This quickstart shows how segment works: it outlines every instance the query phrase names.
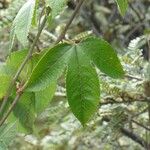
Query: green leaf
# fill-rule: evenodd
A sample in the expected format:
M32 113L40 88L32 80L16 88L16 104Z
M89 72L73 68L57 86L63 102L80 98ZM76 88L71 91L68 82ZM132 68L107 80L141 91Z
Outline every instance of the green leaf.
M122 78L124 76L124 72L120 62L115 51L109 43L102 39L91 37L88 38L80 43L80 45L87 55L89 55L97 67L103 72L109 76L115 78Z
M46 0L47 7L48 5L52 10L52 18L54 18L62 12L66 5L68 0Z
M35 26L37 25L37 9L39 4L39 0L35 0L35 4L34 11L32 19L32 25Z
M22 7L19 11L15 19L14 20L12 27L11 36L11 41L10 50L12 47L15 36L16 34L17 39L21 42L23 46L27 46L27 38L29 30L31 26L33 15L34 14L35 0L28 0Z
M15 137L17 132L16 131L16 123L12 123L14 124L5 124L0 127L0 150L7 150L9 145L11 142Z
M16 105L14 109L13 108L13 113L16 118L18 119L21 126L18 128L22 129L20 128L24 127L24 129L31 133L33 129L34 121L36 116L35 115L35 97L34 93L24 93L17 104Z
M6 65L11 68L13 68L14 71L18 71L17 70L25 58L28 52L28 50L24 49L25 50L15 51L17 52L12 52L9 57L8 57L6 61Z
M28 52L28 50L23 49L25 50L15 51L17 52L12 52L8 58L7 57L6 63L6 67L4 67L8 69L7 70L9 69L9 76L14 76L16 73L18 69L22 63L26 56ZM28 73L28 69L29 69L28 65L26 65L21 73L19 77L21 77L21 79L26 80Z
M39 91L46 88L47 87L52 83L50 82L56 81L61 75L64 70L69 59L72 51L71 50L72 47L70 45L66 44L60 44L48 50L40 60L33 70L33 71L29 80L27 84L27 91Z
M66 82L66 86L68 101L72 111L74 114L82 124L83 126L86 124L96 111L98 107L99 104L100 94L99 80L95 69L91 66L89 58L84 54L82 48L79 46L74 46L73 49L73 54L69 63L68 68Z
M0 82L1 80L0 87L0 99L2 99L5 95L11 81L11 80L10 76L6 75L0 75Z
M35 110L37 114L41 113L42 112L47 108L51 101L55 93L57 85L56 82L52 82L50 85L50 86L43 90L35 93Z
M116 2L117 4L121 15L124 16L127 10L128 6L128 0L116 0Z
M7 75L12 76L12 72L13 72L12 68L8 67L6 63L0 63L0 75Z

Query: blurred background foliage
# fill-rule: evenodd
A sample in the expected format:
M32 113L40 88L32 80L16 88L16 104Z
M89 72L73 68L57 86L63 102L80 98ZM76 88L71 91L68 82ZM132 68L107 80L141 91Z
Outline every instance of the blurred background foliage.
M87 150L91 149L96 150L127 150L125 149L133 150L150 149L150 101L144 91L147 90L147 93L150 93L150 87L144 85L148 75L145 68L147 68L150 48L150 0L129 0L129 7L125 16L123 18L118 11L117 6L113 0L90 0L85 3L80 12L68 31L67 37L73 38L78 34L82 36L87 33L91 32L99 37L102 37L113 45L116 49L119 55L122 64L126 72L126 76L125 79L119 80L114 80L99 72L99 76L101 77L101 103L98 111L89 123L87 127L83 128L77 120L72 114L69 109L66 98L65 89L64 76L61 77L58 84L57 91L51 103L48 107L37 119L35 123L38 132L36 134L32 135L17 134L15 140L13 134L8 138L7 135L0 131L0 142L1 140L1 135L5 134L7 139L14 139L9 148L11 150ZM4 62L8 54L10 27L15 16L25 0L0 0L0 63ZM67 6L60 16L56 17L53 23L47 25L42 34L36 46L39 51L43 48L50 46L51 43L56 40L58 36L63 29L65 24L76 5L76 0L70 0ZM36 35L37 29L33 27L28 38L31 43ZM17 50L23 48L16 42L13 49ZM12 127L12 133L14 133L14 124ZM43 9L39 8L39 15L42 10Z

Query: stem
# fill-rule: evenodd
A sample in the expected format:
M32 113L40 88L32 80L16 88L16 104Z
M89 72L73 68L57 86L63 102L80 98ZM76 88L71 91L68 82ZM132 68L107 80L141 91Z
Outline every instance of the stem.
M61 34L60 35L55 43L56 44L57 44L63 39L64 39L66 33L71 24L76 16L81 7L85 0L80 0L75 9L75 10L72 15L65 27Z
M47 17L49 13L47 13L47 14L44 18L40 28L39 29L39 30L35 39L33 42L33 43L27 55L17 71L14 77L13 78L13 79L10 84L5 96L2 104L0 108L0 113L1 115L5 106L12 91L13 87L15 84L15 83L19 76L22 71L27 63L31 57L34 50L34 46L35 47L38 40L44 27L47 20Z

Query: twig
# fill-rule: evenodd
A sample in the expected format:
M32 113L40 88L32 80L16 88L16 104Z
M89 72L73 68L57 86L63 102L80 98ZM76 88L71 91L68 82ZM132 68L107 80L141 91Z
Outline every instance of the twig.
M149 150L150 146L144 139L140 137L136 134L129 130L124 128L122 128L120 129L122 133L137 143L140 144L140 145L148 150Z
M140 81L144 80L143 79L139 77L134 76L132 75L126 74L125 77L127 78L134 79Z
M146 126L145 126L142 124L134 120L131 120L131 121L139 126L143 127L144 129L150 131L150 128Z
M34 46L35 47L38 40L44 27L47 20L47 16L48 16L50 12L47 12L47 13L44 18L40 28L39 29L39 30L35 39L33 42L33 43L27 55L17 71L17 72L13 78L13 79L10 84L5 96L2 104L0 108L0 113L1 115L5 106L12 91L13 87L14 86L16 81L18 78L20 74L24 68L28 61L31 57L34 50Z
M148 103L146 102L150 103L150 100L145 98L144 96L143 98L139 99L135 99L129 100L131 99L128 100L116 101L115 98L105 98L103 102L100 103L100 105L104 105L113 104L123 104L128 103L139 102L143 102Z
M148 143L142 138L138 135L131 131L125 128L121 127L120 129L121 133L128 137L134 141L139 144L146 149L149 150L150 146L149 143ZM106 117L103 117L102 120L108 122L110 122L110 119Z
M82 5L85 0L80 0L75 9L75 10L72 15L65 27L61 34L60 35L55 43L55 44L59 43L62 39L64 39L66 33L71 24L76 16Z

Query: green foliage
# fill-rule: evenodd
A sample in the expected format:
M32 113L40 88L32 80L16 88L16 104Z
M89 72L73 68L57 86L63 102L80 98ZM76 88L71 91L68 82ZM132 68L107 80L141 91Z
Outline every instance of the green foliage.
M121 15L124 16L127 10L128 6L128 0L116 0L116 2L117 4Z
M106 73L108 75L115 78L123 77L124 73L123 69L117 56L113 48L105 41L101 39L91 37L78 44L60 44L48 50L43 56L37 64L33 70L32 74L27 83L27 87L26 91L39 91L46 88L48 86L54 81L55 81L60 77L64 70L68 64L67 81L67 90L68 100L72 110L75 115L80 121L84 126L97 109L99 100L99 84L96 73L94 69L90 64L91 60L97 65L99 69Z
M22 131L26 130L31 133L33 129L34 121L36 116L35 115L35 97L34 93L24 93L22 97L21 96L20 100L15 107L13 111L14 116L19 120L18 124L17 124L19 129L23 129L21 128L24 127L24 130Z
M8 148L9 143L10 145L10 141L12 141L16 135L16 123L11 123L13 124L4 124L4 125L0 127L0 150L7 150Z
M34 12L35 2L34 0L29 0L31 1L27 1L22 7L18 13L15 19L14 20L12 27L11 36L11 43L10 50L12 47L13 43L15 36L16 36L18 40L22 43L23 46L27 46L27 38L29 30L31 26L33 16Z
M35 4L34 11L32 19L32 25L35 26L37 25L37 9L39 4L39 0L35 0Z
M60 14L66 5L68 0L46 0L47 7L48 5L52 10L52 18L56 17L59 13Z
M12 118L10 116L10 120L14 118L18 118L19 122L18 123L19 126L24 128L31 132L33 129L34 123L36 116L40 114L49 104L55 92L56 88L56 83L58 79L62 74L67 67L66 84L66 88L69 106L76 117L82 124L84 127L88 121L89 121L96 111L99 105L100 99L100 88L99 81L96 70L95 65L100 70L109 76L115 78L121 78L124 76L124 72L120 62L115 51L109 43L102 39L94 37L83 38L81 41L77 36L74 40L65 42L54 46L47 49L38 54L34 53L23 69L16 83L16 85L21 83L25 84L25 90L20 100L14 108ZM26 2L20 10L17 15L13 23L12 30L11 47L16 36L23 46L27 46L27 38L31 25L36 25L36 14L37 8L39 4L39 0L32 0ZM2 86L0 86L0 99L4 96L9 84L10 80L21 64L26 56L27 56L28 50L23 50L11 53L6 62L5 68L11 69L9 76L1 74L3 80L2 82ZM64 8L66 6L67 0L47 0L45 5L51 7L51 16L53 20ZM124 5L118 1L118 5L121 6ZM122 13L122 6L121 11Z
M57 85L56 82L52 82L47 88L41 91L35 93L35 111L38 115L39 114L42 112L47 108L51 101L53 97L56 90Z
M39 137L44 136L48 133L50 137L48 141L52 147L46 147L46 149L89 149L89 146L95 149L114 149L118 148L139 149L127 140L122 139L123 136L117 133L123 132L119 129L132 129L131 134L135 132L140 137L141 141L149 141L149 135L145 132L148 121L147 116L147 99L143 94L142 84L145 70L145 78L150 79L150 65L146 65L143 55L149 45L149 35L139 37L130 42L129 47L124 49L119 47L119 45L126 45L129 41L135 35L143 33L143 27L146 22L148 27L147 14L148 10L147 2L143 0L132 5L132 0L131 2L130 12L125 16L124 21L120 18L116 18L116 10L112 1L86 1L79 18L74 21L72 26L69 25L77 12L72 13L80 0L73 1L63 0L32 0L22 1L14 0L13 5L17 8L14 12L9 10L9 16L2 12L0 18L0 22L4 21L5 27L9 25L6 21L11 22L17 9L24 3L25 3L17 15L13 23L11 38L11 49L15 36L22 44L14 44L16 50L23 46L26 47L29 40L32 45L27 45L31 48L10 53L5 63L0 64L0 105L2 104L4 96L10 95L8 101L1 114L0 119L5 114L18 94L23 94L7 120L9 122L15 122L15 127L18 127L19 132L38 134L38 138L34 140L31 149L37 149L40 142L40 149L44 149L43 142ZM14 137L12 134L13 131L8 129L8 133L2 133L8 125L0 127L0 149L7 149L8 140L13 140L8 137ZM29 49L32 54L26 63L14 82L14 87L11 86L10 94L7 93L8 87L17 71L27 55ZM114 43L118 50L125 55L120 57L121 63L117 56L116 51L109 43L101 38L91 37L87 37L92 33L99 35L103 34L105 39ZM121 15L124 16L127 10L128 4L128 0L114 0L118 6ZM0 37L5 40L0 43L1 50L7 50L8 45L7 42L8 35L2 34ZM144 24L135 30L133 26L143 19ZM40 27L43 21L44 15L48 19L44 29ZM123 80L114 80L117 78L123 78L125 73L123 70L121 62L128 73ZM61 44L56 45L58 37L60 33L65 33L59 37L66 37L61 39ZM78 119L84 127L88 123L88 127L83 130L77 119ZM37 27L37 21L39 26L29 33L31 26ZM9 29L3 28L2 33L8 33ZM59 15L67 5L66 13ZM22 149L17 142L15 149ZM51 10L49 16L45 15L47 10ZM69 22L70 13L74 15ZM65 84L63 73L65 73L66 85L65 89ZM54 102L49 105L54 95ZM27 139L26 143L32 143L26 136ZM0 60L4 61L6 54ZM36 43L33 42L33 38L37 39ZM70 108L73 114L68 113ZM4 4L0 1L0 7ZM37 32L41 34L39 39L39 34L35 35ZM25 149L29 149L25 143ZM133 21L132 26L129 20ZM57 80L61 77L57 85ZM97 110L98 115L94 115ZM93 120L89 122L92 117L93 116ZM63 27L68 23L66 28ZM127 15L131 15L129 19ZM43 50L46 47L50 48ZM147 87L144 87L148 92ZM65 101L67 97L68 101Z
M5 96L7 90L11 80L9 76L7 75L0 75L0 79L2 79L0 85L0 99L4 98L2 97Z
M116 78L122 78L124 76L124 72L115 51L109 43L102 39L100 39L91 37L82 41L80 45L85 52L86 54L90 56L92 60L99 69L103 72L111 77Z
M96 111L98 107L100 97L100 93L99 80L96 72L92 65L90 64L90 60L83 52L80 46L75 46L77 47L74 47L72 56L69 62L68 67L66 82L67 95L69 104L73 113L79 120L82 124L84 126L91 117Z
M0 65L0 75L4 75L11 76L13 71L13 69L8 66L7 63L3 63L1 64Z
M29 50L19 50L21 51L12 52L9 57L8 57L6 61L7 67L9 67L13 69L14 71L18 71L17 70L26 56L28 51Z
M51 48L47 51L37 64L35 68L34 68L30 78L27 85L28 85L27 88L28 91L38 91L43 89L47 87L52 83L50 82L56 81L61 75L65 68L68 61L70 57L69 58L71 51L70 52L71 46L67 44L61 44L56 46L51 49Z

